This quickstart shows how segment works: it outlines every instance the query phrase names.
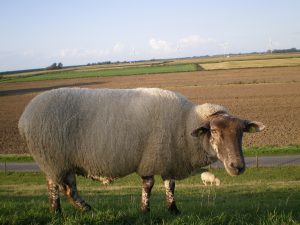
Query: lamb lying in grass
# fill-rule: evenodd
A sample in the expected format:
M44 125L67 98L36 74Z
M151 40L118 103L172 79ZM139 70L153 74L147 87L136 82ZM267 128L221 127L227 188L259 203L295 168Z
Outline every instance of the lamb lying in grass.
M205 186L206 186L209 181L211 186L213 185L214 182L217 185L215 186L219 186L220 184L220 180L216 177L215 176L215 175L209 172L204 172L201 174L201 178Z

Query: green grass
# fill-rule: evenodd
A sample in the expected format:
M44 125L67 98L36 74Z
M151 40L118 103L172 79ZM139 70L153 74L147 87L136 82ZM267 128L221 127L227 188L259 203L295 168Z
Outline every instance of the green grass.
M282 147L276 146L270 146L258 147L244 148L244 152L245 156L257 156L255 155L262 156L283 155L291 155L300 154L300 145L290 145L286 146L280 146Z
M32 157L28 154L0 154L0 162L32 162L34 161Z
M11 77L7 76L0 79L0 83L17 82L41 81L46 80L68 79L77 78L89 77L116 76L122 76L137 75L146 74L165 73L186 72L193 71L197 71L197 64L175 64L177 65L142 66L134 67L130 67L115 69L106 69L86 71L75 71L77 70L69 71L65 71L40 75L20 76Z
M140 200L140 178L136 175L131 175L118 180L110 186L105 186L85 178L78 177L78 185L81 195L93 206L93 211L88 213L82 213L73 208L67 201L65 197L61 196L63 213L62 217L53 217L49 212L44 174L26 172L0 173L0 195L1 199L0 210L0 224L205 224L300 224L300 216L299 212L300 204L300 167L286 167L282 168L274 168L248 169L245 174L237 177L229 177L224 170L216 169L211 171L221 179L221 187L205 187L201 184L199 173L176 183L176 193L177 203L182 212L179 216L170 215L165 208L165 200L163 184L160 178L156 176L156 181L151 198L151 213L144 215L139 212Z

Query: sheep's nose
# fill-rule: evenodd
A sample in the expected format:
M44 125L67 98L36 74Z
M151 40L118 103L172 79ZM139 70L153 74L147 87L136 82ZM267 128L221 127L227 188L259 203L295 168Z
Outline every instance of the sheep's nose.
M230 167L237 170L238 174L240 174L244 172L245 170L245 164L242 162L232 162L231 164L230 162Z

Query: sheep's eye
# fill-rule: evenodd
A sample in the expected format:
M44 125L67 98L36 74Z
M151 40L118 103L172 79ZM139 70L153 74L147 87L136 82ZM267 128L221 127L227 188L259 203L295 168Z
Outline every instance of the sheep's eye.
M211 129L211 134L217 134L217 131L213 129L212 131Z

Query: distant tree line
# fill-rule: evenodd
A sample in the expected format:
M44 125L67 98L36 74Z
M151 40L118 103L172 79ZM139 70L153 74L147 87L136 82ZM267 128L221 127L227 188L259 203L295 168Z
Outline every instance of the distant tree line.
M60 62L58 63L54 63L47 67L45 68L48 70L53 70L62 69L63 68L63 64Z
M292 48L288 49L276 49L272 50L272 53L287 53L300 52L300 50L296 48Z
M106 61L102 62L98 62L92 63L88 63L87 66L95 65L99 65L112 64L112 62L110 61Z
M98 62L90 63L86 64L87 66L100 65L118 64L134 63L142 62L153 61L162 60L160 59L152 59L150 60L141 60L125 61L108 61Z
M118 61L114 62L108 61L104 61L102 62L88 63L87 66L98 65L105 65L114 64L118 64L129 63L129 61Z

